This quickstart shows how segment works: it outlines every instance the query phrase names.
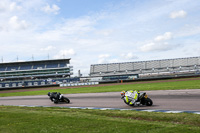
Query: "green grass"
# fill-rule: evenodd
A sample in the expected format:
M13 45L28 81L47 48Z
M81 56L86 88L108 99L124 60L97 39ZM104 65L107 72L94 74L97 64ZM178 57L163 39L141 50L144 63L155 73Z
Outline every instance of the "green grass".
M196 80L180 81L174 81L172 80L171 82L167 82L151 83L144 83L140 82L137 84L125 84L117 85L113 84L112 86L107 86L89 87L71 88L65 88L63 87L59 89L51 90L47 90L29 91L22 92L6 93L0 93L0 97L13 96L17 96L34 95L46 95L48 91L53 92L53 91L60 92L63 94L80 93L87 93L106 92L116 92L124 90L131 90L129 89L145 91L150 90L168 90L187 89L200 89L200 80Z
M140 133L170 133L174 132L179 133L199 133L200 129L200 115L194 114L185 113L175 114L169 114L154 112L144 112L130 111L108 110L91 110L87 109L83 110L79 109L53 108L48 108L38 107L34 108L28 107L18 107L0 106L0 133L38 133L60 132L75 133L79 132L84 133L98 132L103 133L121 133L131 133L135 132Z

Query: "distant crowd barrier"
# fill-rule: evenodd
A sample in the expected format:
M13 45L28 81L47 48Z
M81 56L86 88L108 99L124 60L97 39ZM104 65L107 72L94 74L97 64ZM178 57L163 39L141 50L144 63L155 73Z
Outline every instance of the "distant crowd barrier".
M85 83L61 83L60 86L61 87L76 86L83 86L92 85L96 85L100 83L98 82L87 82Z

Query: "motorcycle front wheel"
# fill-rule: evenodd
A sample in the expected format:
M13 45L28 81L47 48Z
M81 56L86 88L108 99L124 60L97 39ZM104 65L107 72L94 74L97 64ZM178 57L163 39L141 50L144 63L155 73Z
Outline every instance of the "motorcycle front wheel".
M152 106L153 102L150 98L146 98L145 100L146 102L147 107L148 106Z
M67 103L70 103L70 101L67 97L63 97L63 101Z

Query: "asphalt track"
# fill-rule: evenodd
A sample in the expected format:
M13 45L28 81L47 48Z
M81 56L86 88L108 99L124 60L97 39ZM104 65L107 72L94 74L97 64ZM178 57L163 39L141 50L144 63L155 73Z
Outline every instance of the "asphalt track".
M46 95L34 96L22 96L4 97L0 97L0 105L12 105L17 106L21 105L30 106L48 106L69 107L89 107L106 108L110 108L131 109L136 109L157 110L171 110L192 111L200 111L200 89L192 89L188 90L167 90L149 91L145 91L148 95L153 101L153 105L151 106L134 106L134 107L126 105L120 98L120 92L95 93L72 94L63 94L71 100L70 104L63 103L55 104L49 100L48 96Z

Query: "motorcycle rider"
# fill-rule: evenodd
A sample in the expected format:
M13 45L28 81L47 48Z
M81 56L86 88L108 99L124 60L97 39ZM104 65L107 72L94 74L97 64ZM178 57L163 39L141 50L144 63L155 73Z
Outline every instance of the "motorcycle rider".
M135 91L131 90L130 90L128 91L122 91L121 94L121 98L124 99L125 102L130 105L139 104L141 103L137 102L139 103L136 102L138 99L140 92L136 90Z
M59 91L57 94L58 94L60 100L62 98L63 94L62 95Z
M51 92L53 93L49 92L47 93L49 94L47 94L52 102L56 103L63 102L70 103L70 100L62 94L59 92Z
M49 91L48 96L50 96L51 101L53 101L53 98L58 101L58 100L62 98L63 94L62 94L59 92L54 92L50 93Z

